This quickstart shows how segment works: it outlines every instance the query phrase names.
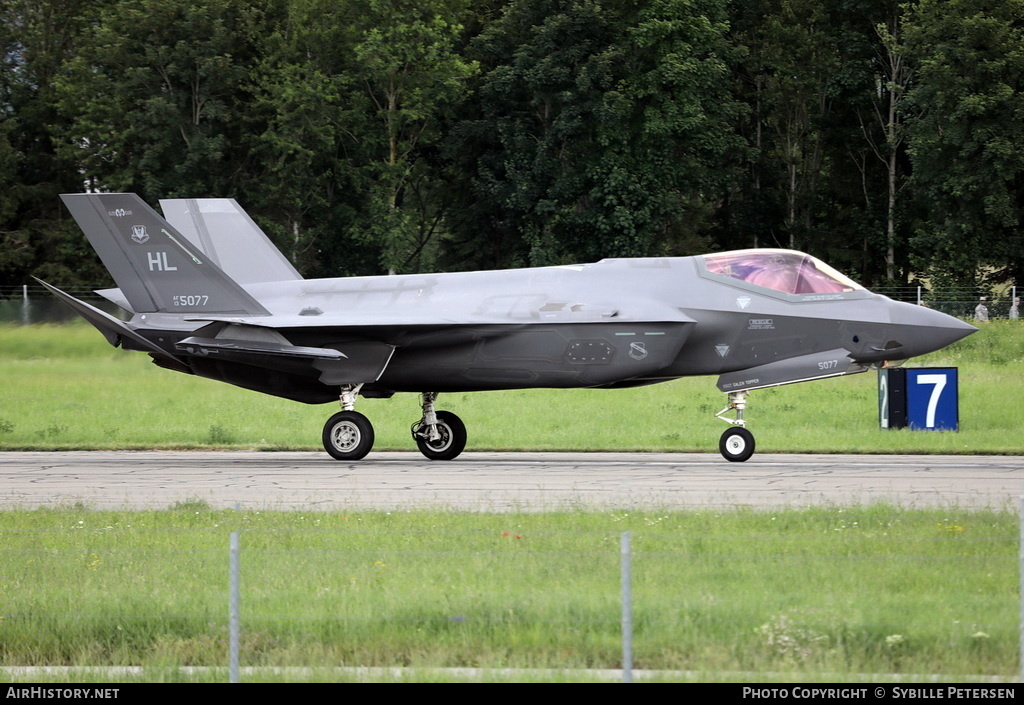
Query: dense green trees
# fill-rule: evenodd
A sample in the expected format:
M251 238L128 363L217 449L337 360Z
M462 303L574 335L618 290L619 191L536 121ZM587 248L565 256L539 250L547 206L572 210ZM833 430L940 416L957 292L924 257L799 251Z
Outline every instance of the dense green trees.
M251 145L250 66L258 51L260 12L249 4L230 0L123 0L106 5L96 21L79 35L77 51L64 64L56 80L58 107L67 123L63 146L70 159L78 164L89 184L103 189L136 191L151 202L160 197L182 197L204 191L233 193L238 179L245 174Z
M83 178L79 166L64 153L64 122L59 113L56 83L64 64L74 56L82 33L105 3L86 0L11 0L0 4L0 281L12 284L26 283L30 272L60 281L102 281L105 274L88 246L66 221L57 194L67 191L81 191Z
M731 48L725 39L727 24L723 4L714 0L654 0L650 3L620 2L525 0L510 4L501 18L491 23L472 45L485 67L471 106L477 117L457 124L464 141L455 148L472 152L470 192L491 221L508 224L521 239L519 260L539 265L586 259L692 251L708 228L707 213L730 181L730 164L744 148L731 126L740 108L729 91ZM486 226L474 236L486 239Z
M318 276L550 264L618 256L673 254L753 246L793 247L813 252L870 284L905 281L914 274L973 287L1022 277L1024 241L1020 235L1024 160L1024 0L731 0L103 0L9 0L0 6L0 283L21 284L31 272L66 284L99 283L104 276L59 205L58 193L86 188L136 191L152 203L169 196L237 197L303 272Z
M1024 283L1024 67L1024 0L921 0L908 19L908 42L918 59L917 78L909 96L920 116L908 124L910 153L917 196L929 204L914 235L918 267L958 283L973 283L973 278Z

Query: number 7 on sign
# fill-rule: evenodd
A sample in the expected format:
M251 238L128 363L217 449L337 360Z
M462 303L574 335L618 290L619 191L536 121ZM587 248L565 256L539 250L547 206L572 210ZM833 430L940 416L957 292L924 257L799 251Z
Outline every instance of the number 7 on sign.
M947 375L943 374L921 374L916 377L917 384L930 384L934 385L928 403L926 415L926 428L933 428L935 425L935 419L937 406L943 390L947 382Z

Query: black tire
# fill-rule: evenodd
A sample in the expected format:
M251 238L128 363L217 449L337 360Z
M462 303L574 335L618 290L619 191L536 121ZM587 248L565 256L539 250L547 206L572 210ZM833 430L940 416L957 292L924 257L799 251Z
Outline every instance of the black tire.
M436 412L438 430L441 437L436 441L432 442L417 435L413 435L420 451L427 458L433 460L451 460L457 457L464 450L467 440L467 432L464 424L458 416L450 412L444 411Z
M732 462L743 462L747 460L753 455L755 448L755 442L753 434L743 427L732 427L722 434L719 445L720 452L724 458Z
M333 415L324 426L322 437L324 448L334 459L352 461L363 459L371 449L374 442L374 433L372 425L366 417L358 412L352 411L343 411Z

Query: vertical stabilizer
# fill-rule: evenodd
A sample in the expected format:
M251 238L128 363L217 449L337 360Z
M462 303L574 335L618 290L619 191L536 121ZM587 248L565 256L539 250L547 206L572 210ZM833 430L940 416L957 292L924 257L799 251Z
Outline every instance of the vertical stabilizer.
M267 310L198 248L134 194L68 194L61 197L135 312L192 313L254 315L268 315Z
M229 276L241 284L297 280L302 278L292 265L234 199L162 199L160 205L168 221L194 245L204 252Z

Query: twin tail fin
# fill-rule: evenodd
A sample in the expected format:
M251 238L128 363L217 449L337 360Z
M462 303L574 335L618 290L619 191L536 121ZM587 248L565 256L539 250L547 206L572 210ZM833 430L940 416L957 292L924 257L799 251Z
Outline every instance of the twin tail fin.
M214 263L209 256L173 227L134 193L115 194L66 194L62 199L121 290L135 313L204 314L252 316L270 315L268 311L239 284Z

